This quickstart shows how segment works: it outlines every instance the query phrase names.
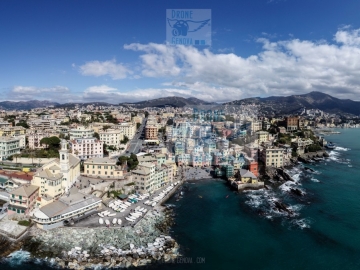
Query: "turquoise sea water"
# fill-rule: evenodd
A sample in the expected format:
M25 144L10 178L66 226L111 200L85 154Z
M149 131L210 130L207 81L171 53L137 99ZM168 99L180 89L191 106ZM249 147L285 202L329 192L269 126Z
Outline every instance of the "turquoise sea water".
M306 172L301 165L289 170L296 183L286 183L279 187L267 190L238 193L231 191L225 182L218 180L204 180L184 185L184 197L178 201L171 197L167 204L174 204L175 222L172 233L181 246L183 257L170 264L159 264L146 268L151 269L345 269L360 269L360 204L359 200L360 182L360 129L341 129L342 134L326 136L337 145L337 149L330 151L330 157L324 161L307 166L315 169L314 173ZM294 211L295 215L291 217L273 210L273 200L279 200L285 203ZM50 268L34 264L24 264L11 266L11 262L4 265L0 265L0 269L43 269ZM288 191L293 185L305 192L305 197L294 197Z

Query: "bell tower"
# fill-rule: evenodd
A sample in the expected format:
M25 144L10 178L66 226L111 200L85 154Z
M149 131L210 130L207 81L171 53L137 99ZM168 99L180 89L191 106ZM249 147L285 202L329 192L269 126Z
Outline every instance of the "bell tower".
M61 142L61 150L59 150L60 158L60 162L61 172L64 174L68 172L70 167L69 160L69 153L67 147L68 144L66 140L62 139Z

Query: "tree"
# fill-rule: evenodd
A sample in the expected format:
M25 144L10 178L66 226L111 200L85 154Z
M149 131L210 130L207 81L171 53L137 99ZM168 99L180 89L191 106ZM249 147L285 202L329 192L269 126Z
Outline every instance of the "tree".
M47 147L45 148L49 148L54 149L59 148L60 143L60 139L58 137L54 136L50 137L46 137L40 140L40 144L43 145L44 143Z
M167 121L167 125L173 125L173 119L168 119Z
M126 144L129 140L129 138L125 135L124 134L124 138L125 139L121 140L121 144Z
M137 123L136 126L137 129L139 129L141 125L141 123Z
M100 140L100 137L98 133L96 132L94 132L93 137L98 138L96 139Z
M110 125L104 125L103 128L104 132L105 131L111 127Z
M27 129L29 128L29 126L26 121L22 121L24 120L21 121L15 125L17 126L21 126Z

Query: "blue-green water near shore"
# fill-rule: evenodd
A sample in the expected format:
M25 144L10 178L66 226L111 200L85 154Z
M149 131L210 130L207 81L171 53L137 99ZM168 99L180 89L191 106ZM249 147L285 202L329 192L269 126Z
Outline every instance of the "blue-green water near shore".
M341 129L339 135L330 135L325 138L337 144L337 148L330 152L330 158L307 166L313 168L315 172L308 172L300 165L290 170L290 174L294 177L295 181L270 190L252 191L239 194L230 190L226 183L220 180L205 180L187 184L183 187L184 197L178 201L172 198L167 202L174 205L175 224L171 233L180 244L183 257L170 264L160 264L147 267L149 269L300 269L360 269L360 203L359 199L360 183L360 129ZM296 215L289 217L274 210L272 205L275 200L285 202ZM0 265L0 269L42 269L51 268L34 264L13 265ZM291 195L288 190L294 186L305 192L305 196L299 197Z

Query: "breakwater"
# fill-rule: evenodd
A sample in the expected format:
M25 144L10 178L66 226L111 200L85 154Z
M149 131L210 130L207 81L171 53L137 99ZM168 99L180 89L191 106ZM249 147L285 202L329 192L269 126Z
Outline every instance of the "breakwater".
M154 210L147 213L146 216L133 227L128 226L119 228L58 228L47 231L40 230L36 228L32 228L32 238L25 244L24 248L30 252L35 258L50 258L59 268L84 269L98 265L106 267L124 267L139 266L149 264L155 261L169 261L175 259L178 255L178 243L168 235L169 228L172 224L170 211L158 212Z

